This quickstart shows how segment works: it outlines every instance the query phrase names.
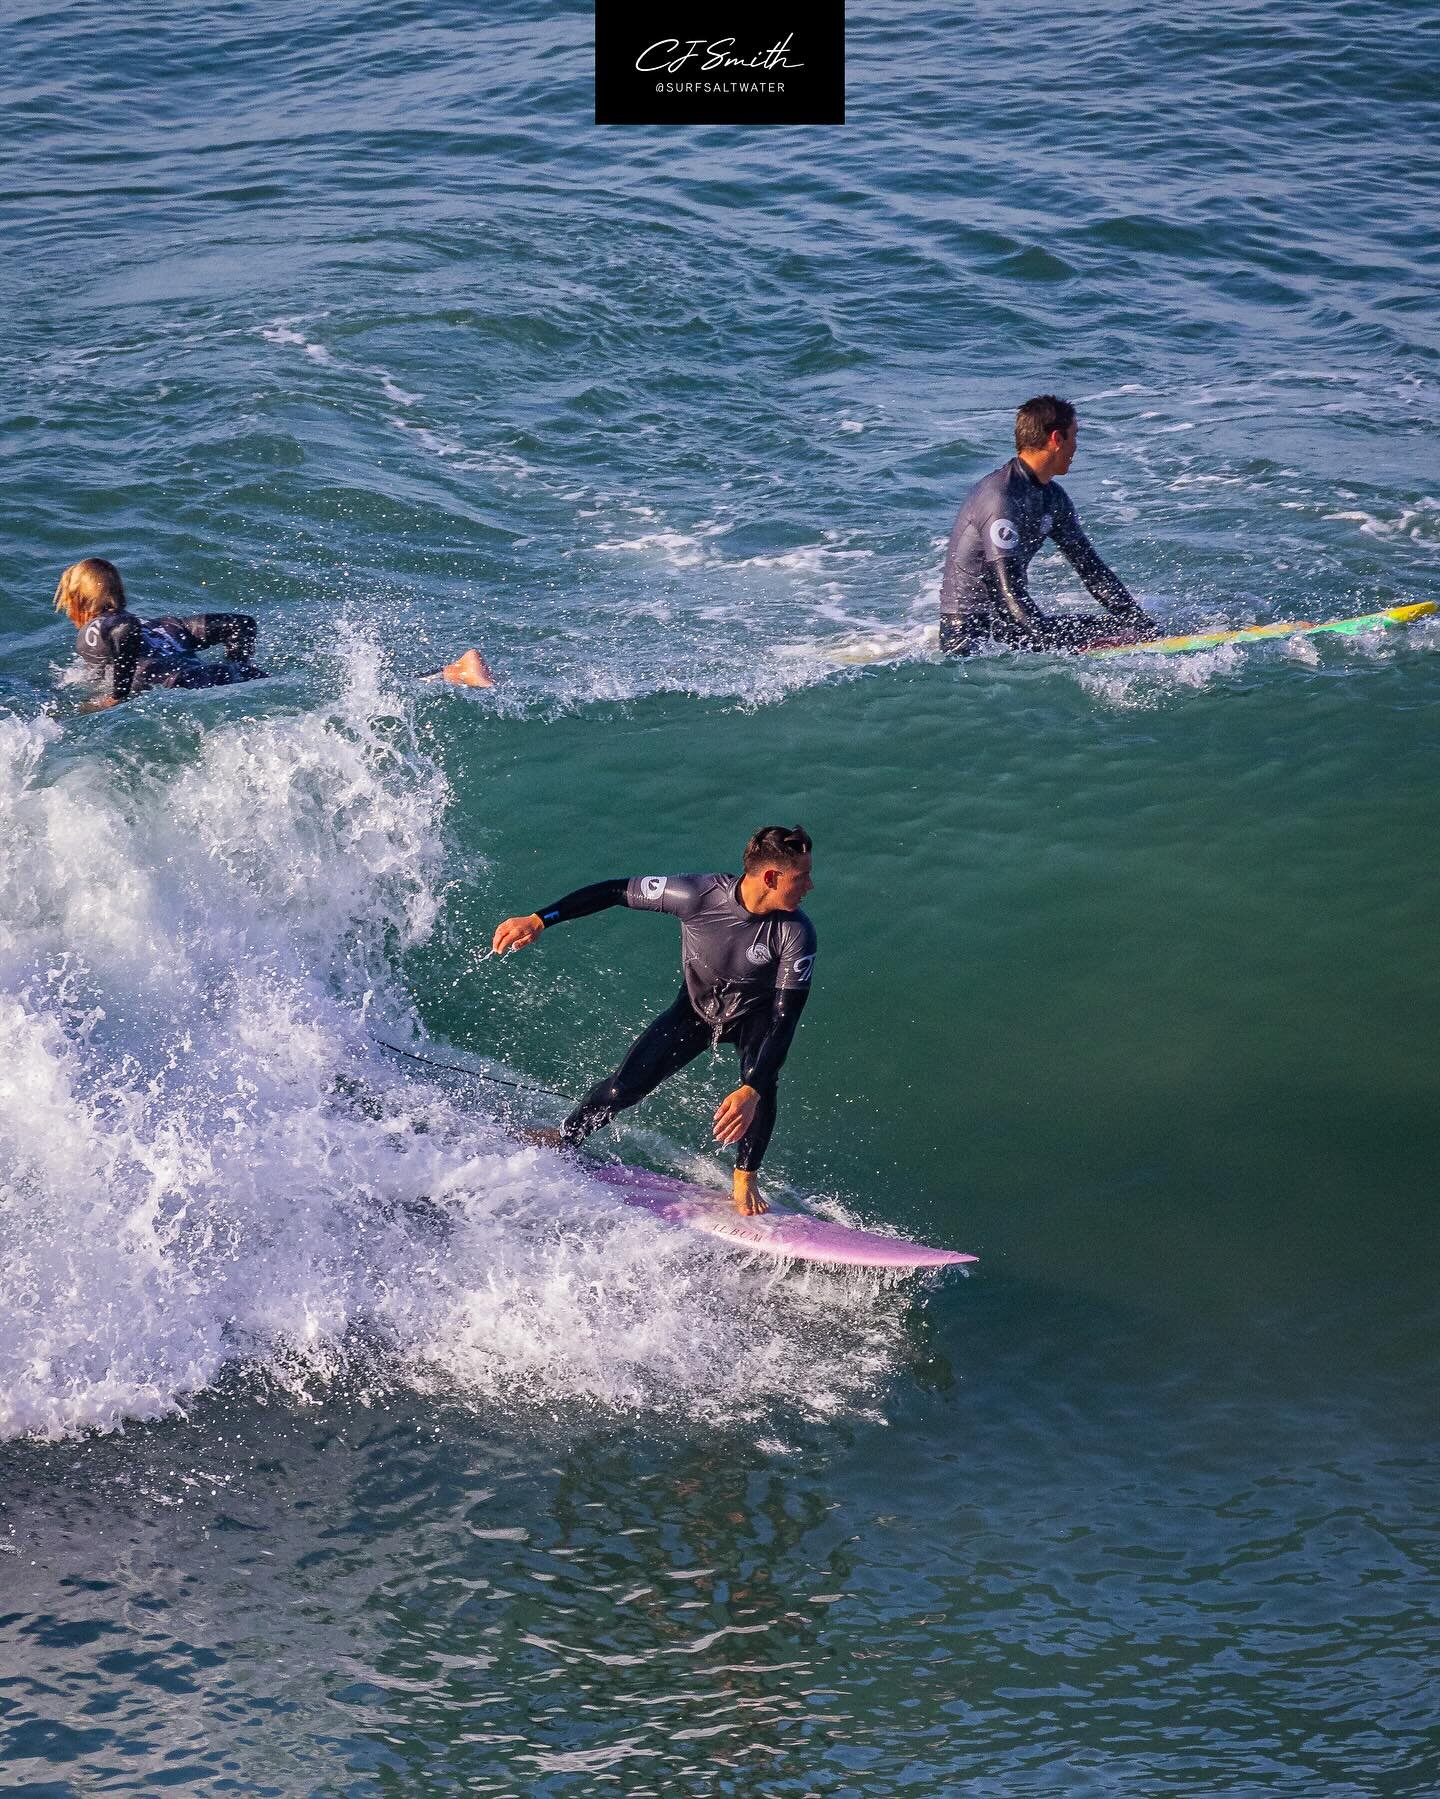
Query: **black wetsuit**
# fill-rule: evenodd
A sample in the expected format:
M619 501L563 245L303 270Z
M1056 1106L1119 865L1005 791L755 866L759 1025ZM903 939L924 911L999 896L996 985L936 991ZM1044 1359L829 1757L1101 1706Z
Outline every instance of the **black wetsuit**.
M776 1118L776 1083L807 996L816 949L816 932L804 911L752 914L739 898L739 878L732 874L711 873L609 880L578 889L539 913L546 928L618 905L671 914L681 920L684 984L675 1002L642 1033L615 1074L598 1083L578 1104L563 1126L565 1140L577 1144L717 1042L737 1045L743 1080L761 1095L752 1123L737 1147L737 1168L752 1172L760 1167Z
M151 687L196 688L224 685L257 678L265 673L250 662L256 639L256 620L244 614L209 614L144 621L127 611L102 612L79 632L78 653L98 678L110 674L112 696L120 701ZM228 659L218 663L201 660L199 650L223 645Z
M1057 481L1041 483L1018 456L977 482L963 501L950 538L941 589L941 648L950 654L968 654L988 638L1013 648L1037 650L1079 650L1098 642L1125 637L1127 629L1145 632L1153 627L1126 588L1095 550L1079 524L1073 503ZM1109 615L1054 617L1037 610L1028 593L1027 567L1047 536L1053 540Z

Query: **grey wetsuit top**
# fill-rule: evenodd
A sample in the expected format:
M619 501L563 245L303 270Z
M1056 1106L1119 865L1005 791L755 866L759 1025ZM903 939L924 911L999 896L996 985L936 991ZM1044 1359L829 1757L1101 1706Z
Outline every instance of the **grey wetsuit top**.
M687 991L697 1014L713 1025L725 1026L758 1007L769 1010L775 990L809 987L818 937L805 912L752 914L738 897L739 877L725 872L668 876L633 877L627 882L626 903L629 908L669 913L681 920L682 966Z
M680 920L682 965L686 990L697 1015L719 1031L753 1011L771 1011L777 991L808 991L817 945L816 929L804 911L752 914L739 898L740 877L729 873L639 876L580 889L539 913L546 927L618 904L639 910L668 913Z
M1057 480L1040 483L1018 455L980 480L963 500L950 537L941 590L941 618L960 622L979 634L1044 638L1050 630L1065 623L1041 613L1029 598L1027 566L1048 537L1074 566L1089 593L1114 617L1126 620L1144 618L1131 594L1095 550L1080 525L1074 505Z

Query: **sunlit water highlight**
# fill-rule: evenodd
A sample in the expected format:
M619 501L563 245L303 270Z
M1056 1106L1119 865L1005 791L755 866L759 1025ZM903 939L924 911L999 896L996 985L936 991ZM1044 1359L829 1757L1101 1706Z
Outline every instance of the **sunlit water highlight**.
M1398 3L1005 10L963 17L880 1L849 21L850 125L768 133L594 131L586 11L415 3L130 10L82 3L12 19L3 300L11 355L0 630L0 1760L16 1791L1114 1795L1427 1795L1435 1790L1435 817L1440 630L1099 664L937 659L933 618L943 540L964 486L1004 457L1015 400L1053 386L1081 404L1081 453L1068 485L1094 538L1170 630L1344 614L1437 595L1433 24ZM786 1078L769 1178L835 1213L979 1252L977 1277L902 1287L758 1270L627 1209L510 1129L552 1118L674 992L673 940L662 920L595 918L502 965L484 955L495 919L601 875L724 864L763 817L803 820L817 836L818 981ZM61 566L87 552L115 557L142 611L253 610L271 683L83 715L49 597ZM706 1121L730 1070L716 1060L658 1094L604 1151L716 1180ZM476 641L503 672L495 695L450 694L408 679ZM1035 584L1057 606L1084 602L1053 558ZM463 1071L406 1063L381 1037Z

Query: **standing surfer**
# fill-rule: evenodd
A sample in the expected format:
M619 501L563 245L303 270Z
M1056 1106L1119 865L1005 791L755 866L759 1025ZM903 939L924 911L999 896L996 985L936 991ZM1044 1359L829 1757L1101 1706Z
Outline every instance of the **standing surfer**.
M1078 423L1074 405L1051 394L1029 400L1018 409L1015 424L1016 456L974 485L963 501L950 537L941 589L940 647L949 654L967 655L987 639L1013 649L1078 651L1099 645L1135 642L1156 634L1156 627L1093 547L1079 523L1073 503L1055 478L1068 472L1076 451ZM1027 567L1047 536L1062 551L1107 615L1053 616L1041 612L1029 597Z
M676 1001L637 1038L617 1071L594 1086L564 1121L558 1140L575 1146L692 1061L705 1048L726 1041L737 1046L743 1080L715 1110L713 1134L719 1143L739 1145L731 1190L737 1212L750 1215L767 1210L755 1180L776 1120L776 1083L807 998L816 948L816 929L798 904L812 888L812 841L801 827L769 826L756 831L745 847L742 874L713 873L606 880L580 888L536 913L505 919L494 932L493 949L498 955L525 947L550 927L616 906L667 913L680 919L683 984Z

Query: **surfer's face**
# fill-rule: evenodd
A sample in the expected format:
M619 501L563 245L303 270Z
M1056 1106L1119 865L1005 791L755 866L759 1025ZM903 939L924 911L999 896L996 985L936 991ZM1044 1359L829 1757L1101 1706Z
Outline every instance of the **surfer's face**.
M794 911L813 887L811 875L811 860L808 856L802 862L773 869L775 883L772 890L781 908L788 911Z
M1049 445L1053 458L1053 473L1058 476L1067 473L1072 463L1076 452L1078 437L1078 418L1073 418L1067 433L1052 432Z

